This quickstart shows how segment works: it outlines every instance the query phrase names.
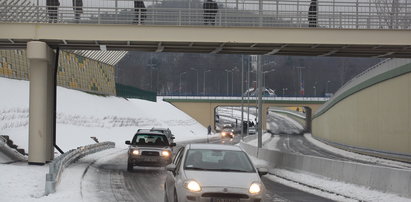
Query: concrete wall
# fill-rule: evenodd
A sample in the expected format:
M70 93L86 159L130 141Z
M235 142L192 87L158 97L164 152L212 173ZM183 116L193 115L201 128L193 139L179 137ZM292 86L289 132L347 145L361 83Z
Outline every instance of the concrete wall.
M339 161L311 156L307 156L296 154L286 153L278 151L263 149L257 150L257 148L241 141L241 146L248 154L259 158L268 162L271 168L278 168L297 171L301 171L323 176L329 178L348 183L360 185L384 192L396 193L401 196L407 197L411 197L411 171L392 168L382 167L345 161Z
M353 149L357 148L361 152L374 154L380 156L408 161L411 160L411 64L396 68L395 71L389 71L367 80L352 89L348 96L342 99L329 109L319 115L317 114L313 121L313 136L337 144L341 147L347 146ZM364 88L357 88L362 85Z

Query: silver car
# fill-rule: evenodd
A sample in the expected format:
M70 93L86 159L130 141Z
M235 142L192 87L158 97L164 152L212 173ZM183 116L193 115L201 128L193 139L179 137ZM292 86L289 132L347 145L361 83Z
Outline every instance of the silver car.
M248 156L240 147L231 145L203 144L189 144L178 151L172 163L166 167L168 171L165 183L165 201L170 202L185 201L229 202L242 202L246 201L255 202L260 202L264 196L265 188L261 181L260 176L267 174L267 169L262 168L256 169Z

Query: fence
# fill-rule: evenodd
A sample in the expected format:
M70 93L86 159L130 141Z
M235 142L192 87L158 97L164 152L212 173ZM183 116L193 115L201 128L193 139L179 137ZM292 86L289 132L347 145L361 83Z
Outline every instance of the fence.
M127 24L169 25L178 26L204 26L204 12L200 1L172 1L158 0L148 1L146 10L134 8L133 1L97 1L85 0L80 14L70 3L62 1L60 7L46 7L45 0L30 1L26 0L20 1L4 0L0 7L0 21L7 22L18 22L41 23L53 22L58 23ZM361 0L341 1L317 1L316 10L310 14L314 26L309 27L345 29L411 29L411 3L406 0L399 0L391 2L378 0L370 1ZM212 18L216 26L230 27L235 26L260 27L308 27L310 1L294 0L287 1L283 0L264 1L252 0L237 1L227 0L217 2L219 6L217 14Z

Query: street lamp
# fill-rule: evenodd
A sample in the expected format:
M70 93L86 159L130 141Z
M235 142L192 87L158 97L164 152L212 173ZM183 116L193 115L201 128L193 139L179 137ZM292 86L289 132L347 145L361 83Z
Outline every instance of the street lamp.
M283 97L285 97L285 91L289 90L287 89L289 88L282 88Z
M316 97L316 86L313 86L314 92L314 97Z
M228 77L228 73L232 71L232 70L225 69L225 70L227 73L227 80L226 78L227 84L227 97L229 94L229 85L228 80L229 82Z
M196 85L196 93L198 96L198 69L192 68L191 69L191 70L196 71L197 82Z
M180 76L179 79L180 77L179 84L179 93L181 96L181 88L182 90L181 81L182 75L186 74L188 72L183 72L179 74L181 75Z
M326 84L325 94L329 93L328 92L328 84L332 82L329 80L328 80Z
M203 94L206 95L206 90L205 83L206 77L206 73L212 71L210 70L205 70L203 76Z
M233 97L234 92L233 94L233 85L234 75L234 71L238 71L237 67L234 67L231 71L232 75L231 79L232 77L231 84L231 94Z
M267 73L273 72L276 70L274 69L270 69L272 70L264 71L263 74L263 85L265 89L266 87L266 83L265 85L266 80L265 75Z

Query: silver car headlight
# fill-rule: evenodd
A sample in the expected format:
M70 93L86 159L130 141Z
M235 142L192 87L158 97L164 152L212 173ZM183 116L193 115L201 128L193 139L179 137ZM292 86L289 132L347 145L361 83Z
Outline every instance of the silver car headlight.
M171 156L171 152L167 150L164 150L161 152L161 156L166 157L170 157Z
M253 183L252 183L249 189L249 192L252 194L259 194L261 192L262 188L260 183L255 182Z
M135 149L131 151L131 154L134 155L141 155L141 154L140 150Z
M201 191L201 187L200 184L193 180L188 180L184 183L184 187L190 191L193 192L197 192Z

